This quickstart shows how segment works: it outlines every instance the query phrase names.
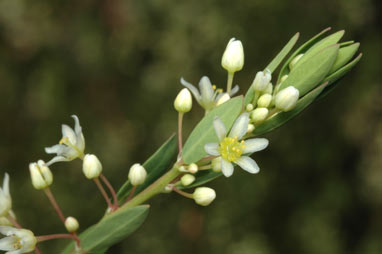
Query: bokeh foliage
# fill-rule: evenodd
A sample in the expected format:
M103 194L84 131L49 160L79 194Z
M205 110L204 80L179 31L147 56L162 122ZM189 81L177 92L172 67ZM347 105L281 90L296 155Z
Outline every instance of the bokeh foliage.
M265 66L295 32L302 32L298 45L326 27L332 26L334 30L346 29L345 40L355 39L360 42L364 56L360 63L331 94L313 105L293 121L266 136L270 141L270 147L255 156L262 172L251 177L237 169L233 178L220 178L209 185L217 190L217 200L207 208L198 207L193 202L174 195L162 196L153 200L148 219L140 229L128 239L112 249L109 253L225 253L230 254L265 253L376 253L380 251L382 191L381 146L381 36L378 23L380 15L376 0L346 0L300 1L296 0L180 1L153 0L143 1L50 1L0 0L0 131L0 172L9 172L15 211L21 223L39 235L65 231L43 194L33 189L29 181L28 163L40 159L49 160L42 148L55 144L60 138L60 123L72 124L71 114L78 114L84 130L88 152L97 154L103 163L106 174L117 188L126 180L128 168L135 162L144 162L176 129L176 115L171 104L180 88L179 80L181 76L196 84L202 75L208 75L214 83L221 87L225 86L226 74L219 63L227 41L233 36L243 41L245 52L245 67L234 77L244 93L257 72ZM85 180L79 161L53 165L55 180L52 189L66 214L77 217L84 228L96 222L103 214L104 202L92 182ZM185 134L189 133L203 113L199 108L185 117ZM47 253L58 253L67 242L63 240L41 245Z

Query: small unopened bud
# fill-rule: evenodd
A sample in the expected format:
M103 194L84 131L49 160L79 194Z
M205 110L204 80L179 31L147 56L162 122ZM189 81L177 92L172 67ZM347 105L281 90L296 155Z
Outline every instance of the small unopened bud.
M190 172L184 167L186 166L181 166L178 168L179 172L185 173Z
M65 226L66 230L70 233L75 232L78 230L79 226L79 224L76 218L72 217L67 217L65 221Z
M257 102L258 107L265 108L267 108L270 104L272 100L272 95L268 94L265 94L261 96L260 97Z
M275 106L276 108L285 112L292 110L295 107L299 97L299 90L292 86L283 89L276 94L275 101Z
M242 69L244 64L244 53L243 46L240 40L235 40L235 38L232 38L229 42L222 57L221 66L225 69L230 73L233 73Z
M215 172L221 172L221 157L218 157L211 160L212 171L213 170Z
M206 187L200 187L196 188L193 194L193 197L196 203L202 206L207 206L216 198L216 194L214 190L210 188Z
M174 106L175 108L178 112L183 113L189 112L192 108L192 98L191 94L187 88L183 88L179 93L176 98L174 102Z
M252 133L255 129L255 125L251 124L248 124L247 134L248 133Z
M263 72L261 71L257 73L254 80L252 84L254 90L257 91L264 91L268 88L267 87L271 80L271 72L267 69Z
M246 111L249 112L251 112L254 108L253 104L248 104L246 107Z
M267 87L264 92L266 94L270 94L271 95L273 91L273 84L271 83L270 82L267 86Z
M185 175L181 177L181 182L183 186L187 186L191 184L195 181L195 176L194 176L190 174L185 174Z
M265 120L268 115L268 109L266 108L257 108L252 112L251 117L252 121L256 124L260 123Z
M147 173L144 167L138 163L135 163L130 169L128 176L128 178L133 186L136 186L144 183L145 179L146 179Z
M302 58L304 54L300 54L298 55L292 59L292 60L289 64L289 69L292 70L296 65L298 61Z
M198 168L197 164L193 163L191 163L188 167L188 171L193 174L197 173L198 172Z
M98 158L95 155L91 154L87 154L84 156L83 163L83 173L85 174L86 178L91 179L99 177L102 171L102 165Z
M30 163L29 166L31 177L33 187L38 190L43 189L48 187L52 184L53 180L53 175L48 167L46 166L44 161L40 160L36 163Z
M228 93L224 93L224 95L222 95L219 99L216 104L216 106L218 106L226 102L230 99L230 95Z

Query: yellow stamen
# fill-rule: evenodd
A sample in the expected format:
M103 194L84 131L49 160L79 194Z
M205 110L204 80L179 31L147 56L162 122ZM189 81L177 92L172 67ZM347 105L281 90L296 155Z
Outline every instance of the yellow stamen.
M222 157L226 160L230 162L233 162L240 158L243 152L244 147L245 149L244 141L239 142L237 137L232 138L230 137L226 137L220 142L219 147L219 152Z
M213 90L216 90L216 85L212 85Z

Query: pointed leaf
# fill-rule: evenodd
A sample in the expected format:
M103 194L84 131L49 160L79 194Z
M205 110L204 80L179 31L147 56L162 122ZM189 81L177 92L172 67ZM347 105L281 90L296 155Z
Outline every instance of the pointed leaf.
M333 73L339 69L346 64L349 60L353 58L358 49L360 44L358 43L356 43L349 46L341 47L339 50L338 55L329 73Z
M243 97L239 96L231 99L225 103L215 108L206 115L199 123L194 129L187 140L183 148L182 156L185 163L188 164L195 162L203 158L207 154L204 150L204 145L208 143L219 142L215 132L213 125L213 121L215 117L219 117L223 121L228 131L236 119L239 115L242 110L243 106Z
M315 88L325 77L328 73L334 62L338 54L339 46L338 44L336 45L330 46L321 51L314 56L309 58L304 64L296 67L291 71L287 79L280 85L280 90L289 86L293 86L298 89L300 93L300 97L303 96L311 90Z
M146 161L143 165L147 172L147 176L145 182L141 185L137 186L135 193L137 194L147 187L165 173L171 167L175 160L177 155L177 140L175 135L173 135ZM132 186L128 179L120 189L117 194L119 202L121 203L126 200L132 188ZM127 171L125 175L129 174Z
M293 110L286 112L281 112L274 116L257 127L256 128L253 133L256 137L257 136L264 134L273 130L279 127L296 116L303 111L306 107L310 105L323 90L327 84L328 83L325 83L310 92L303 97L297 102L296 106Z
M105 217L98 223L92 226L78 236L81 238L81 247L89 253L94 254L99 254L104 253L108 248L124 239L139 228L146 218L149 210L149 205L143 205L132 208L115 212ZM74 244L70 244L63 252L65 254L70 254L74 253Z

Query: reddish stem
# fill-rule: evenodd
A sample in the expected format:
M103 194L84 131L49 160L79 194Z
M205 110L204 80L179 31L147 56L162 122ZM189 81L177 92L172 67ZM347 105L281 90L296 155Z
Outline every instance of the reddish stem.
M114 205L115 209L118 209L119 208L117 196L115 191L113 187L106 177L102 174L100 174L100 177L101 179L105 184L108 188L111 193L112 196L114 201Z
M179 113L178 116L178 148L179 152L178 157L181 157L182 149L183 144L181 143L183 142L182 139L182 125L183 117L183 113Z
M23 227L19 224L18 223L15 218L14 218L10 215L7 216L8 219L15 227L20 229L21 228Z
M179 194L187 198L193 199L193 195L191 194L180 190L175 187L173 187L173 190Z
M133 186L132 190L131 190L127 199L125 203L129 202L132 198L133 197L136 190L136 186Z
M111 210L114 210L114 207L111 202L105 190L100 182L98 178L95 178L93 179L100 191L106 202L108 206Z
M54 208L55 208L56 212L58 215L63 224L65 224L65 220L66 220L64 215L58 204L55 199L49 187L47 188L45 188L44 191Z
M50 235L46 235L40 236L36 236L37 241L40 242L56 239L74 239L74 236L71 234L54 234Z

